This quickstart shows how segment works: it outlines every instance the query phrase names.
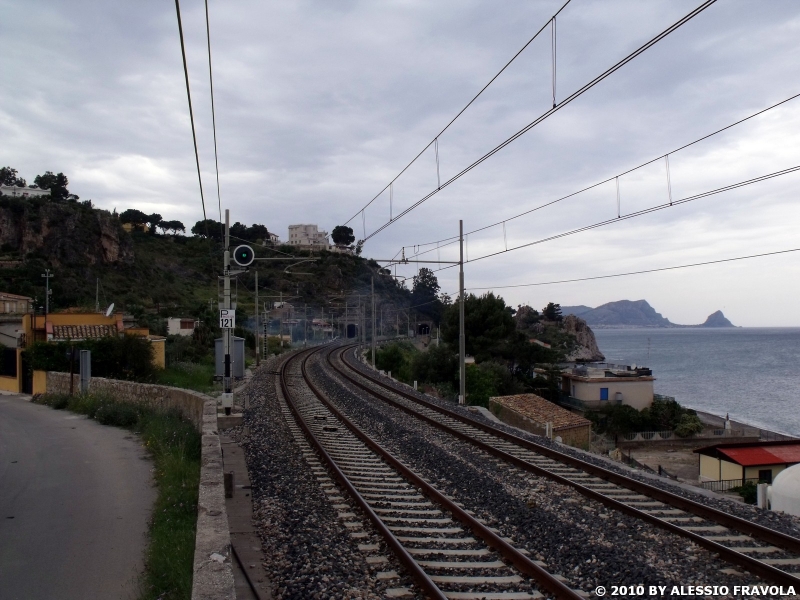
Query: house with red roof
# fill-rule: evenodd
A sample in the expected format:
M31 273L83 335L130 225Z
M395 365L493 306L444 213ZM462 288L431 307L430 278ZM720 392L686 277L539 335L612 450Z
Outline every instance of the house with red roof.
M731 444L718 444L693 450L699 457L700 482L729 482L730 486L722 486L720 489L742 485L748 481L770 483L782 471L790 466L800 463L800 441L774 441Z

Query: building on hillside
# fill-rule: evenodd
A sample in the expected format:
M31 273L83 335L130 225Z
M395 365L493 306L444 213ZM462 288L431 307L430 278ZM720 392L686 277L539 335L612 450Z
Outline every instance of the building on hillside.
M557 441L559 437L563 443L577 447L588 447L591 440L591 422L585 418L561 407L535 394L521 394L512 396L491 397L489 403L489 409L501 420L511 425L538 435L548 435Z
M280 240L278 235L270 232L268 235L269 241L273 244L280 244Z
M0 196L25 197L32 197L47 196L51 193L49 189L44 189L36 187L22 187L16 186L0 185Z
M643 367L601 364L597 365L579 365L566 372L562 372L562 393L566 404L580 408L596 409L615 404L624 404L640 410L651 406L654 398L654 379L651 369Z
M700 483L714 483L704 486L720 491L743 485L748 482L759 483L771 483L778 474L790 466L800 463L800 440L795 441L773 441L732 444L718 444L693 450L698 454Z
M167 331L168 335L172 335L191 336L198 325L199 320L188 317L169 317L167 320Z
M144 223L123 223L122 227L126 232L130 233L135 230L140 231L145 233L149 232L150 228L148 224Z
M288 238L287 243L292 246L296 246L302 249L319 250L329 250L330 246L328 239L328 233L324 231L319 231L317 224L297 224L288 226Z
M10 293L0 292L0 314L9 315L19 315L32 312L33 308L33 299L29 297Z

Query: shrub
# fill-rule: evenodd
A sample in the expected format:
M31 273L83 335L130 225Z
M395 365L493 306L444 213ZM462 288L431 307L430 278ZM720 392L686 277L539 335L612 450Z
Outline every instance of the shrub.
M678 425L674 428L675 434L679 437L688 437L694 434L702 432L703 428L703 425L698 416L695 414L686 413L681 416Z
M140 414L140 410L137 406L127 403L107 403L99 406L95 412L95 419L100 423L104 425L111 425L126 428L133 427L139 420Z

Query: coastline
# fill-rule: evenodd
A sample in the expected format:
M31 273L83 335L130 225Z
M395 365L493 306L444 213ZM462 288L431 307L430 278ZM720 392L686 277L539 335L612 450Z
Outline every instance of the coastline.
M748 430L757 431L760 438L764 441L793 440L800 439L790 435L758 427L754 425L730 419L732 430L746 431ZM724 428L725 418L702 410L691 409L695 411L703 424L720 429ZM735 441L730 442L735 444Z

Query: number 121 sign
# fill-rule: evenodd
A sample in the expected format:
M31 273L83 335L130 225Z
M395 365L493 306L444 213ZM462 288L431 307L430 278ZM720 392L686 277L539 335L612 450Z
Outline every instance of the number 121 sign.
M219 326L222 329L235 329L235 309L220 309L220 313Z

